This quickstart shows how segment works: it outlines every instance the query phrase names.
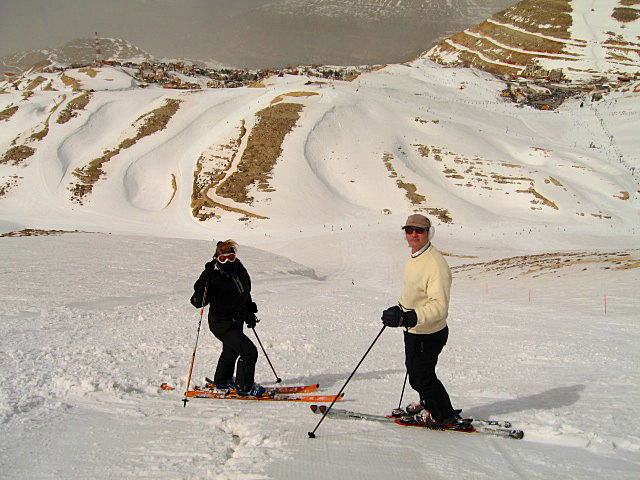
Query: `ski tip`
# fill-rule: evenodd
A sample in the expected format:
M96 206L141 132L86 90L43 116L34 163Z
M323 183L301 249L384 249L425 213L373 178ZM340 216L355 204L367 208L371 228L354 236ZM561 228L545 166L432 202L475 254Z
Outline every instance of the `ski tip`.
M315 414L318 409L318 405L314 404L312 405L310 405L310 408Z
M176 388L172 386L165 382L163 382L160 386L161 389L164 390L173 390Z
M316 436L314 432L308 432L309 439L310 438L316 438Z
M324 414L326 411L327 410L327 406L325 405L320 405L319 408L320 412Z

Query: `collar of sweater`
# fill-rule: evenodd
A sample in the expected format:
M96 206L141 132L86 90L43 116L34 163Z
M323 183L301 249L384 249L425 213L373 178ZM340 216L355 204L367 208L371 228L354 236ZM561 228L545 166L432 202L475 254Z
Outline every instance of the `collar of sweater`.
M414 258L418 257L420 255L428 249L431 245L430 241L429 243L428 241L427 244L418 251L414 253L411 254L411 257Z

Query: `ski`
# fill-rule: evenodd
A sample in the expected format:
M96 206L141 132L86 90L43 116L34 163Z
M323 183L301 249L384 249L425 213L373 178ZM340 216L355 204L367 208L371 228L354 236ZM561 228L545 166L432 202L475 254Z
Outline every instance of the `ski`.
M426 428L434 430L449 431L461 432L466 433L473 433L476 431L472 423L468 421L463 421L454 425L448 426L427 425L416 421L413 417L409 416L404 417L392 418L395 423L399 425L415 427L420 428Z
M522 439L525 433L521 430L511 428L511 422L487 420L479 420L467 419L467 422L462 423L463 427L457 429L449 428L442 428L422 425L417 423L410 417L394 417L390 415L378 415L347 410L334 408L328 409L323 405L311 405L310 407L313 412L323 414L328 411L327 416L340 419L356 419L388 423L393 422L400 425L407 426L413 426L417 428L426 428L443 431L448 431L484 434L516 439ZM470 425L471 428L467 427L465 429L464 425Z
M265 387L267 394L274 392L278 394L311 393L315 391L319 388L319 384L313 384L311 385L283 386L273 387ZM202 387L195 386L193 390L199 390L210 391L215 389L215 382L209 378L205 376L205 385ZM235 393L233 389L231 393Z
M234 393L221 393L205 390L191 390L186 393L186 397L195 398L206 398L230 400L272 401L307 402L328 402L339 401L344 397L344 393L337 395L297 395L272 393L261 397L242 396Z
M319 388L319 384L315 384L311 385L288 386L276 387L266 387L266 395L281 394L311 393L315 391ZM208 379L206 379L207 383L203 387L197 386L192 387L194 391L200 391L209 392L214 391L215 387L214 383ZM174 390L175 387L165 382L160 385L161 390ZM232 389L231 393L236 393Z

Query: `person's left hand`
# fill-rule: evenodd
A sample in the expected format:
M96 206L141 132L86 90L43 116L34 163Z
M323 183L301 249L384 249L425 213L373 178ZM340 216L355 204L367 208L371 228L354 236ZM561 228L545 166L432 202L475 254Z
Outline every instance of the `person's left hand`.
M246 323L248 328L253 329L259 321L260 320L256 317L255 313L251 313L247 315Z
M390 307L383 311L381 318L384 325L390 327L414 327L417 323L417 316L414 310L403 311L399 306L395 305L395 306Z

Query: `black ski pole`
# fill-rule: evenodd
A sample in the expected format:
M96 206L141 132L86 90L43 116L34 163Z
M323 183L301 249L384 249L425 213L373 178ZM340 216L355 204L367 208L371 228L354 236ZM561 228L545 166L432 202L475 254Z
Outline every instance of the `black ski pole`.
M255 329L255 327L251 327L265 356L276 378L276 383L280 383L282 380L277 374L273 366L272 362L271 362Z
M408 369L405 375L402 389L398 406L392 413L392 416L396 417L397 416L401 416L403 415L403 411L401 407L404 394L407 381L408 377Z
M204 291L203 295L202 306L200 310L200 317L198 325L197 332L196 340L194 348L190 365L186 388L183 401L185 409L188 401L188 394L192 373L194 365L199 336L200 332L206 298L208 286L207 284Z
M353 376L364 360L367 355L379 338L385 329L387 325L384 325L357 365L342 387L329 406L324 412L313 431L308 432L309 438L316 438L315 432L318 428L326 416L337 400L337 399L341 398L341 395L347 385Z

